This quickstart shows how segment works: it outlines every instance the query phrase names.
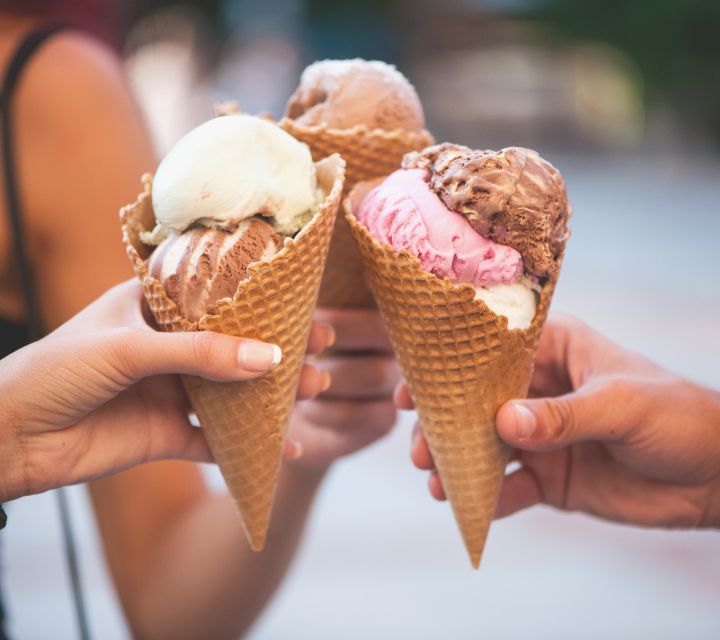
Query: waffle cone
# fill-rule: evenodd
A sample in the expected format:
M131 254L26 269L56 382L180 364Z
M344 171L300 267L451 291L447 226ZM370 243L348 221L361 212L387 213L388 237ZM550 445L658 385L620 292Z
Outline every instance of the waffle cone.
M147 273L146 260L153 249L141 243L139 233L154 228L155 221L151 201L151 177L144 176L144 190L135 203L121 209L123 239L129 256L142 283L146 300L159 328L164 331L207 330L279 344L283 353L282 362L270 373L260 378L244 382L213 382L186 375L183 382L212 452L230 491L238 506L250 544L255 551L263 548L281 463L284 442L300 376L314 309L344 180L344 161L336 155L316 163L319 185L326 195L313 218L294 239L287 239L283 249L270 260L249 265L247 279L240 283L234 297L218 301L212 312L194 323L183 317L160 283Z
M396 253L391 247L376 241L352 213L369 189L380 181L358 183L345 201L346 216L362 257L366 272L416 408L446 494L450 502L473 566L478 567L504 475L509 451L495 433L495 414L507 400L526 396L533 368L533 359L555 286L549 283L544 286L533 324L525 331L507 330L507 319L495 314L481 301L474 299L475 291L471 285L456 285L447 279L440 279L423 269L417 259L405 252Z
M399 168L404 154L410 151L419 150L434 143L429 131L418 132L405 130L386 131L381 129L370 129L363 125L344 130L328 128L324 125L312 126L302 125L289 118L284 118L277 124L294 137L308 145L315 161L334 153L340 153L347 163L345 190L346 195L357 182L387 175ZM375 302L364 277L361 259L346 220L343 215L337 216L325 272L323 276L318 303L320 307L343 308L375 308Z

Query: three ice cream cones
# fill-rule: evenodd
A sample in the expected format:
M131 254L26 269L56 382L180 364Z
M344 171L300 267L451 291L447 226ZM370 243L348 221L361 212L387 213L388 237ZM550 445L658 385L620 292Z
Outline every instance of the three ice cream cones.
M501 487L509 452L495 431L495 415L504 402L527 395L534 355L552 298L563 253L568 211L562 180L552 167L527 150L474 151L455 145L432 146L416 95L399 82L396 89L378 97L372 110L358 116L355 102L340 108L332 102L347 100L359 78L369 83L387 70L350 61L328 72L310 67L277 127L310 149L322 198L295 227L287 228L282 251L270 250L264 245L245 250L241 277L231 297L209 301L204 314L189 315L177 291L180 262L189 260L196 288L207 293L203 278L241 245L226 234L238 235L236 219L218 223L228 246L206 251L181 228L170 230L170 240L154 214L152 180L146 177L144 193L121 212L123 239L158 328L165 331L209 330L276 343L283 351L283 362L269 374L250 382L220 384L186 376L184 385L230 491L237 502L251 546L258 551L264 545L289 421L315 306L359 309L378 306L419 415L425 435L473 565L478 567ZM271 211L252 209L260 225L279 224L279 208L286 204L282 193ZM174 242L178 233L185 239L163 250L162 266L150 265L155 242ZM214 197L212 188L201 187L201 200ZM413 195L412 180L419 182L423 197ZM432 220L427 206L441 212L439 222ZM370 197L383 184L386 190L373 201ZM294 173L296 184L304 183L304 173ZM343 195L345 214L336 215ZM347 75L342 93L335 84ZM382 180L399 172L402 180ZM345 121L349 113L361 121Z

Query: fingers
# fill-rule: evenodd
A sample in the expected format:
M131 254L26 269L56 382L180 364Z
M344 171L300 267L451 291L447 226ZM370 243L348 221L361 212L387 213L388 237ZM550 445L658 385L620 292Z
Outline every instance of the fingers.
M587 385L576 392L555 398L546 398L512 401L502 406L496 417L497 429L500 437L512 446L525 450L536 451L551 451L574 443L595 440L617 442L628 437L650 409L642 390L628 379L612 378Z
M327 371L332 379L332 383L327 394L327 398L362 399L370 399L389 398L400 377L399 368L394 358L382 355L357 355L350 356L329 355L320 359L317 363L323 370Z
M305 364L303 367L297 392L297 398L300 400L312 399L320 393L326 391L331 386L331 377L326 371L320 370L311 365Z
M181 451L176 453L171 450L163 452L162 458L173 459L181 459L193 462L204 463L209 463L215 461L203 433L201 429L193 427L188 423L187 428L190 430L186 442Z
M535 365L528 396L556 396L573 391L573 386L570 376L568 360L573 333L581 334L587 328L582 322L571 317L560 314L553 314L548 319L542 332L535 358Z
M336 334L335 349L342 351L378 351L391 352L392 348L385 329L378 311L363 309L317 309L315 316L316 320L329 324L334 327Z
M308 354L317 354L329 347L335 342L335 330L331 325L321 322L313 322L308 342L307 351Z
M428 487L431 494L434 499L441 501L446 500L447 498L445 493L439 476L437 471L433 471L430 476L428 482Z
M297 460L303 456L304 450L302 444L296 441L290 437L288 437L285 442L283 454L283 460Z
M393 398L397 407L402 410L411 410L415 408L414 403L411 398L407 384L403 379L395 388Z
M305 417L316 425L335 428L339 430L361 428L371 431L375 430L386 431L394 424L396 417L396 410L391 400L371 400L359 402L325 399L321 398L307 403L299 404L299 410Z
M438 473L435 469L433 459L426 440L423 435L420 424L416 423L413 429L411 453L411 458L415 466L422 470L430 470L431 473L428 479L428 488L433 498L437 500L445 500L446 496Z
M103 341L102 346L107 345L110 350L106 355L110 363L131 382L153 375L165 373L176 373L194 375L216 381L237 381L251 379L266 373L279 364L283 354L277 345L205 331L169 333L132 329L122 329L114 332L114 337Z
M542 495L537 478L532 470L523 466L504 478L494 518L499 519L535 505L542 501Z
M302 445L302 454L299 461L300 464L323 468L338 458L354 452L372 443L387 434L395 423L396 411L390 400L340 401L319 399L310 402L298 403L292 417L290 431L290 437Z
M411 452L411 458L414 465L420 469L425 470L434 470L434 462L426 440L422 433L419 423L416 423L413 430L413 434Z
M142 287L137 278L132 278L121 283L110 289L62 325L53 331L53 335L72 336L84 332L94 332L104 329L112 329L123 326L148 328L143 317L141 303L143 299Z

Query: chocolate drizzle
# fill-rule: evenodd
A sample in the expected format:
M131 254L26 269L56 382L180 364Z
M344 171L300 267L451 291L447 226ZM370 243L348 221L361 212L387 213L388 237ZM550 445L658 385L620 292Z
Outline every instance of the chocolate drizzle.
M476 231L483 236L496 242L513 247L521 254L527 272L539 278L556 279L558 274L557 260L568 237L567 221L571 214L564 181L558 170L542 158L534 151L518 147L510 147L497 152L489 150L473 150L467 147L445 142L405 156L402 165L404 169L419 168L426 170L429 185L448 208L465 216Z

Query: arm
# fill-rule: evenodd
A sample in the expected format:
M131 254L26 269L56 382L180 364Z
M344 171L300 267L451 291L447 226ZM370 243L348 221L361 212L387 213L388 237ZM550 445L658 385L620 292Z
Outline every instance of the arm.
M120 206L132 201L138 192L140 175L156 164L142 121L126 87L119 63L103 48L87 38L67 33L47 45L34 61L19 96L22 189L34 244L30 245L37 267L43 311L49 327L61 322L99 292L131 273L121 244L117 213ZM211 497L196 466L177 462L160 462L141 466L125 473L93 482L91 493L109 567L121 601L136 637L180 637L202 627L205 637L232 637L250 624L279 581L295 549L309 503L323 473L287 471L275 511L285 519L276 522L269 550L261 556L251 555L246 549L235 508L229 499ZM183 558L187 566L203 573L204 581L186 580L176 559ZM317 374L314 384L325 384L326 377ZM218 633L207 629L211 622Z
M43 318L48 329L56 327L112 286L131 276L132 272L120 239L118 212L121 206L132 201L140 190L139 176L154 167L156 162L144 125L125 85L120 66L112 54L89 37L69 32L54 37L32 61L19 92L16 105L17 143L21 193L25 209L30 252L33 262Z
M86 36L69 32L58 35L42 48L29 67L18 94L16 105L17 142L22 196L25 207L30 252L34 264L42 312L47 327L57 326L94 296L132 273L120 239L118 208L134 200L139 190L141 174L154 168L157 163L139 112L125 83L120 61L106 48ZM171 527L177 515L208 496L201 478L193 466L157 462L90 484L90 491L109 566L122 603L131 597L121 576L124 565L143 559L160 531Z
M720 394L670 373L636 353L623 349L572 317L556 316L549 320L540 342L529 399L506 403L497 414L497 433L514 448L513 457L523 465L504 480L496 516L501 517L542 502L560 509L583 512L607 519L645 526L678 527L720 527ZM418 430L413 447L413 459L420 468L432 469L432 458ZM444 498L439 478L433 472L430 487L434 497ZM402 388L396 396L401 405L410 406L408 393Z
M318 487L334 460L372 443L390 430L397 416L390 396L399 376L378 313L362 311L318 311L316 320L336 326L336 351L314 363L332 374L332 386L315 400L298 404L291 419L289 438L294 444L296 458L285 463L277 492L266 547L259 555L249 549L235 507L228 496L196 496L194 504L176 508L162 497L146 497L141 508L133 508L131 521L114 530L102 530L105 540L128 535L127 530L151 515L148 509L161 509L169 512L164 520L174 524L147 535L147 542L132 556L108 555L135 638L235 638L247 631L280 583L300 543L304 525ZM136 492L147 492L141 468L134 475ZM352 351L375 352L362 364ZM98 507L110 510L116 507L114 496L108 494L108 501ZM181 463L165 463L168 474ZM122 545L111 544L112 549L122 550Z
M113 473L147 461L168 458L209 461L211 457L201 431L189 425L186 399L177 379L167 373L187 373L215 380L247 380L271 369L274 356L273 346L255 342L254 350L246 350L247 340L206 332L161 334L151 329L140 315L141 286L133 280L115 288L56 331L0 361L0 502ZM308 370L303 385L308 396L318 391L320 378Z

